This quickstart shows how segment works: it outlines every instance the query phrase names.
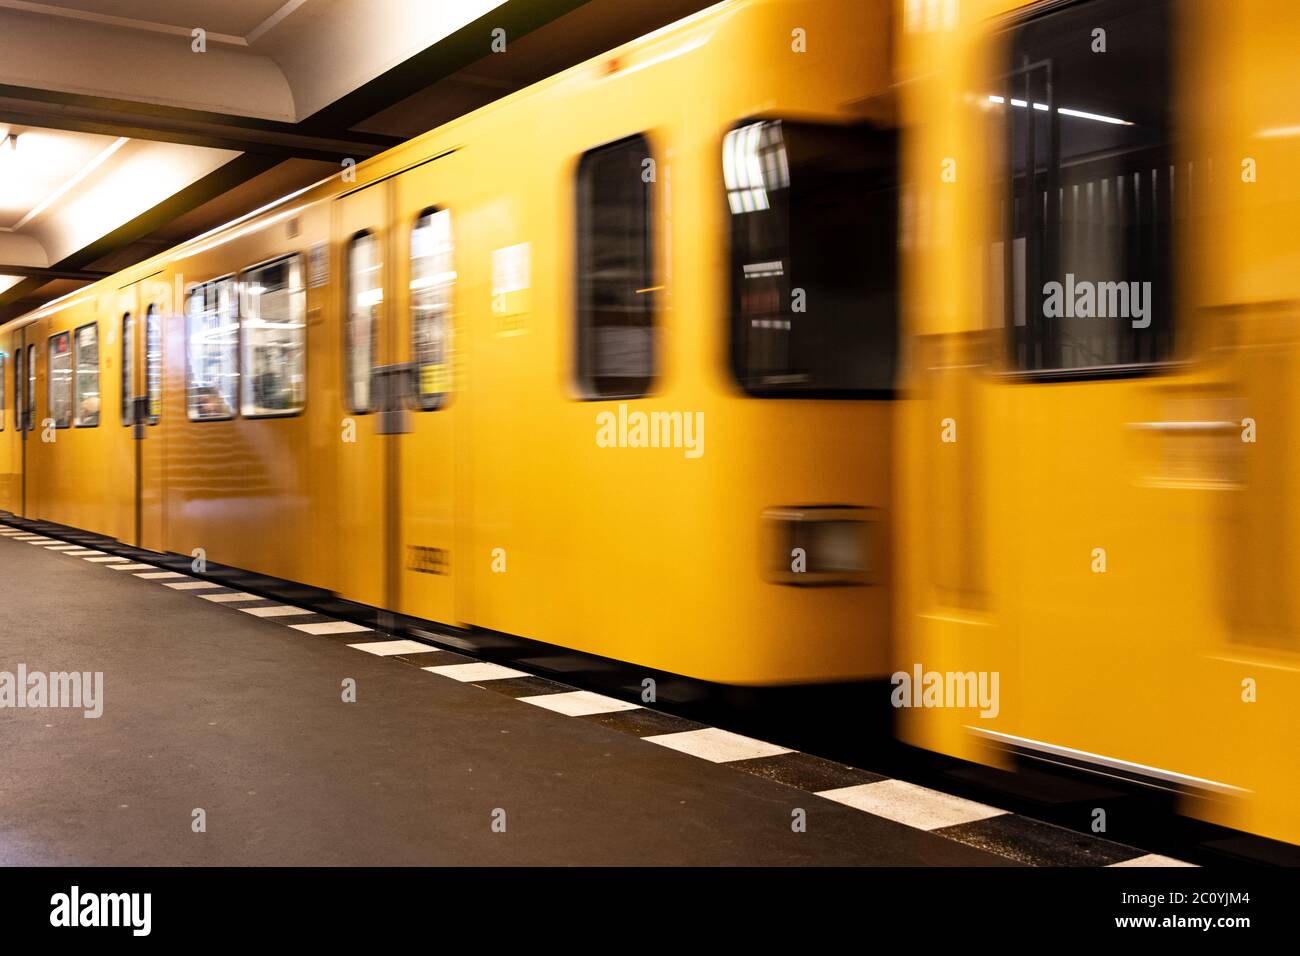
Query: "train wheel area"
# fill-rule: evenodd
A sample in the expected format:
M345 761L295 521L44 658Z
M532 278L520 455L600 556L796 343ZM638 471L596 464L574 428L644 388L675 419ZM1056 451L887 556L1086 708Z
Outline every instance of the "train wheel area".
M0 705L7 707L7 825L0 863L78 866L520 864L645 865L1180 865L1178 861L1076 833L940 792L409 639L394 639L372 629L36 532L5 525L0 532L0 568L9 585L2 653L14 669L0 677ZM71 680L86 676L85 696L70 707Z

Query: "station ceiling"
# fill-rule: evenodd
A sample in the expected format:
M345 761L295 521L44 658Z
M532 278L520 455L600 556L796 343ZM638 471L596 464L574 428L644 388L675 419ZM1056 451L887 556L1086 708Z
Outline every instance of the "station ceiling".
M657 0L653 5L614 0L34 0L0 0L0 323L338 171L343 158L361 159L708 5L707 0ZM492 51L493 30L505 29L506 51Z

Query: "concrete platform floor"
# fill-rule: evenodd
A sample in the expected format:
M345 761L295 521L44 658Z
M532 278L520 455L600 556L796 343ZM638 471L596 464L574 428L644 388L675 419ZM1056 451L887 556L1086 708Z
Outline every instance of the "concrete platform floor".
M1004 865L1020 863L1129 864L1147 862L1141 852L637 707L416 644L380 645L390 637L312 613L265 613L281 604L70 545L0 525L0 672L103 672L103 714L95 720L74 709L0 707L0 864L41 865L630 865L763 864ZM355 680L356 702L343 702L343 684ZM198 808L206 815L206 832L193 830ZM801 809L807 818L803 832L791 825Z

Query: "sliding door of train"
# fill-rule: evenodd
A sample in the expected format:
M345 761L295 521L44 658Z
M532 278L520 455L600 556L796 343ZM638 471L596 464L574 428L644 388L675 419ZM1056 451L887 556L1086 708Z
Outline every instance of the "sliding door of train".
M455 427L459 404L452 392L457 280L455 255L458 220L446 197L448 164L457 161L453 156L414 168L393 180L395 289L393 330L406 408L396 429L400 444L393 490L400 505L395 558L399 566L400 610L413 616L446 623L458 623L453 575L456 531Z
M11 383L15 374L15 362L17 334L0 332L0 512L21 513L20 465L21 437L16 425L17 411L11 399Z
M162 415L163 353L163 321L171 306L168 286L157 277L150 277L123 287L119 292L114 319L117 324L108 337L109 347L117 350L120 409L117 416L118 426L129 432L131 447L126 457L131 476L121 485L133 519L123 523L124 540L135 546L160 552L164 550L163 447Z
M27 485L26 453L29 437L26 425L32 415L28 401L27 370L28 366L27 337L26 330L20 329L11 333L8 340L11 347L10 354L6 356L7 374L6 383L14 412L8 424L12 431L7 440L11 464L9 479L9 502L5 508L21 516L28 517L26 493Z
M1191 308L1187 244L1195 218L1202 215L1210 168L1186 149L1176 119L1177 5L1093 0L1031 18L1009 31L1003 85L987 95L1003 119L996 192L1005 196L994 255L994 315L1002 321L1006 373L991 379L981 402L950 413L958 422L953 464L969 456L969 475L980 475L982 492L967 499L985 512L967 527L988 541L992 559L953 577L972 593L992 579L998 613L1013 625L1000 635L1016 642L989 669L1019 667L1023 680L1004 679L1002 718L977 721L982 729L1208 779L1231 777L1220 751L1202 745L1223 730L1211 702L1232 689L1206 662L1224 629L1216 604L1226 503L1234 493L1233 461L1242 446L1237 423L1246 415L1227 379L1221 342L1212 345L1204 335L1228 329ZM1102 70L1089 40L1100 28L1110 38ZM1164 715L1178 715L1175 734Z
M452 404L449 397L450 375L451 212L437 205L437 176L431 163L340 198L334 220L341 251L344 438L340 512L345 597L439 622L455 621L451 580L451 546L454 529Z

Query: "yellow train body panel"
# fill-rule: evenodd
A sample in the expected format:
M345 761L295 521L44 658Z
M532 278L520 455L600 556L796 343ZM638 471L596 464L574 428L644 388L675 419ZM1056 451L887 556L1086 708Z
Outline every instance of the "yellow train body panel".
M1109 28L1110 56L1124 47L1123 17L1145 5L966 3L929 18L900 11L899 57L910 216L904 220L904 295L909 351L898 444L898 629L894 664L904 671L999 672L1001 699L996 717L953 706L901 710L901 733L912 743L970 759L1002 763L1009 749L1157 779L1183 794L1183 809L1214 822L1300 843L1295 797L1300 790L1300 603L1296 596L1296 489L1300 451L1289 437L1297 406L1300 281L1294 262L1300 143L1295 126L1293 49L1300 36L1300 14L1291 3L1254 0L1230 7L1200 1L1176 4L1170 29L1173 155L1151 174L1152 202L1170 203L1171 280L1154 288L1172 296L1173 351L1147 368L1047 375L1027 372L1009 347L1010 293L986 268L991 250L1009 284L1028 268L1006 228L1007 200L1047 176L1046 141L1029 141L1030 123L1050 134L1051 112L1082 106L1098 123L1144 125L1087 104L1053 100L1033 76L1035 56L1013 60L1013 37L1052 45L1053 95L1069 89L1070 57L1094 55L1093 71L1110 69L1093 30ZM1044 223L1102 222L1099 178L1078 182L1092 156L1078 155L1061 167L1040 214ZM1033 179L999 174L998 163L1029 169L1012 151L1035 152ZM1072 211L1091 185L1089 219ZM1080 262L1063 239L1061 261Z
M765 579L763 513L772 507L834 505L889 511L892 402L753 398L739 388L728 367L727 205L721 147L726 132L747 119L776 118L844 125L865 121L889 86L889 16L883 4L733 1L708 10L428 133L265 211L186 244L37 312L14 333L47 349L50 337L94 321L100 333L103 418L98 428L59 429L55 441L0 435L0 456L26 447L27 501L0 487L5 506L33 517L97 531L140 545L326 588L354 601L439 622L487 628L704 680L750 685L847 680L883 675L888 663L888 534L877 535L882 567L873 584L847 587L792 587ZM574 382L575 174L583 152L638 133L648 141L656 170L654 246L656 377L647 397L584 402ZM306 405L295 416L188 421L186 299L192 288L290 253L301 254L306 334ZM352 411L344 358L347 252L359 240L383 263L370 302L376 367L411 362L411 228L431 209L449 209L454 237L450 390L438 411L410 411L400 434L387 433L387 417ZM120 416L122 316L142 319L153 305L160 315L157 424L127 425ZM679 448L600 448L597 414L631 410L704 414L703 455L689 457ZM148 329L136 328L133 395L150 396ZM35 417L46 416L47 383L40 379ZM527 276L502 292L502 269Z

